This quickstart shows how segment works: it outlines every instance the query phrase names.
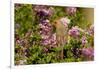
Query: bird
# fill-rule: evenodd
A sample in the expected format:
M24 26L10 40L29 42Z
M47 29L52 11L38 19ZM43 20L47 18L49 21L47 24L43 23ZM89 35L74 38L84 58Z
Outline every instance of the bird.
M60 47L61 48L60 57L62 60L64 56L63 55L63 48L66 43L67 43L68 31L68 24L70 23L70 19L66 18L68 17L63 17L61 18L55 19L54 23L53 24L56 30L57 43L57 47Z

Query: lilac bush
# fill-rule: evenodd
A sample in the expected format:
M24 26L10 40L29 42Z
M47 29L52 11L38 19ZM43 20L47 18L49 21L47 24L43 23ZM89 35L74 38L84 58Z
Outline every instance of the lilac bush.
M85 17L85 16L82 11L83 11L84 8L83 8L77 7L72 7L54 6L41 5L23 4L15 4L15 17L14 15L15 21L15 26L14 30L15 36L14 42L15 54L14 58L15 62L15 65L20 65L39 64L55 63L70 62L74 62L89 61L93 61L94 59L94 27L93 23L89 23ZM88 9L89 8L85 8L86 9Z

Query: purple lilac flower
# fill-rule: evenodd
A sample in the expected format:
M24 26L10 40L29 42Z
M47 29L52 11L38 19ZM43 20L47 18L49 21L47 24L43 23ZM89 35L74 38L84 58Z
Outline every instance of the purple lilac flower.
M39 24L40 30L40 34L49 34L51 32L52 28L52 27L49 22L49 20L44 20Z
M47 35L42 34L42 36L41 34L42 39L48 39L50 37Z
M46 46L49 44L49 40L46 39L42 41L42 43L45 47Z
M52 34L51 37L43 38L44 40L43 39L42 44L46 46L47 45L48 45L52 47L56 45L56 34Z
M78 37L80 34L80 32L77 26L73 27L69 30L68 34L71 36L76 37Z
M39 32L41 36L42 40L41 39L41 44L45 46L54 46L56 43L56 35L52 33L52 27L49 20L45 18L49 17L47 16L53 16L51 15L55 12L54 11L53 7L41 6L35 6L35 8L34 8L37 13L37 16L40 17L39 21L40 21L39 25L40 29L40 32Z
M42 49L46 52L48 52L48 49L45 47Z
M42 45L47 46L55 46L56 42L56 35L52 33L52 27L49 20L47 19L45 19L41 21L39 25L40 27L40 34L42 38Z
M95 26L91 25L89 31L87 32L91 35L94 35L94 27Z
M18 39L20 40L16 40L16 43L20 45L20 46L24 46L25 43L23 39Z
M82 41L82 45L85 45L87 42L87 40L85 36L83 36L81 40Z
M51 45L51 47L54 47L56 44L57 43L56 38L56 33L52 34L50 41Z
M34 9L36 12L40 12L42 9L46 9L46 6L40 5L36 5L34 8Z
M41 23L45 25L46 25L51 22L47 19L41 19L40 22Z
M65 27L68 27L68 25L70 22L70 20L66 17L63 18L62 19L61 17L60 22L64 24Z
M77 9L76 7L68 7L67 6L66 11L69 15L74 15L76 13Z
M91 47L87 48L83 48L82 50L82 54L86 56L90 57L94 56L94 49Z
M35 8L34 8L37 13L40 17L50 16L54 13L54 9L52 7L42 6L35 6Z

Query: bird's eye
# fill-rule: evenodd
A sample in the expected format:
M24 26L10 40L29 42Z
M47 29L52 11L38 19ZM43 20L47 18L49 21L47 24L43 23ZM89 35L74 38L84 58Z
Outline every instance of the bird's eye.
M56 24L57 24L57 22L53 22Z

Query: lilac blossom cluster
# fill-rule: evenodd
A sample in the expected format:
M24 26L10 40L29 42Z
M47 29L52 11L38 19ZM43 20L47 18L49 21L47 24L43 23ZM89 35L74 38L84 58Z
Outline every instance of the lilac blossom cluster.
M94 35L94 25L91 25L88 32L91 36Z
M83 48L82 50L82 54L88 57L93 57L94 55L94 49L91 47L87 47L89 48Z
M65 9L68 14L70 15L74 15L76 13L77 9L76 7L68 7Z
M40 23L39 24L40 30L40 34L42 39L41 43L43 44L41 45L52 47L56 46L56 34L52 32L52 27L49 20L48 21L47 17L52 15L54 10L53 9L52 7L42 6L37 6L36 5L35 10L40 18ZM46 50L47 50L47 49L46 48Z
M76 26L74 27L73 27L69 30L68 34L73 37L78 37L80 34L79 28Z
M54 9L51 7L38 5L39 6L35 6L34 10L36 11L38 16L43 18L44 17L52 16L54 12Z
M83 47L87 42L88 42L86 36L83 36L81 40L82 42Z
M42 44L45 46L49 45L50 46L55 46L56 44L56 34L54 33L53 35L52 31L52 27L49 21L50 20L45 19L47 20L42 20L44 21L40 22L39 27L40 25L40 34L42 38Z
M20 38L19 37L16 33L15 35L16 39L15 40L16 44L21 45L19 46L24 46L24 40Z
M68 27L69 22L70 24L70 19L66 18L68 17L64 17L60 19L60 22L66 27Z

